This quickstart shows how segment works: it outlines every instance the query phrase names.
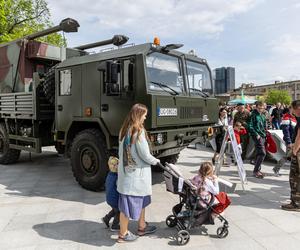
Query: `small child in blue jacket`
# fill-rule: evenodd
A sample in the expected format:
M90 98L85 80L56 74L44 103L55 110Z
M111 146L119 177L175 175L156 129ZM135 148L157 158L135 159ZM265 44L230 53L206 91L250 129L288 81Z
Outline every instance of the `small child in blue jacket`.
M111 156L109 159L108 163L109 169L110 170L106 178L105 184L106 194L106 200L107 204L111 206L111 211L102 218L103 223L112 231L119 231L120 227L119 222L119 215L120 213L118 207L119 194L117 190L117 182L118 176L117 172L118 168L118 162L119 162L118 158ZM111 226L111 228L109 223L111 219L111 218L114 218Z

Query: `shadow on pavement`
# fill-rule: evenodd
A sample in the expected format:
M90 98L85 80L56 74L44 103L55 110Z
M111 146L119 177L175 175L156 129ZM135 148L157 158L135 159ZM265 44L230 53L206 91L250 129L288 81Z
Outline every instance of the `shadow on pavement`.
M65 220L61 221L52 223L45 223L34 225L33 228L40 236L47 238L58 240L67 240L75 242L87 244L95 246L110 246L114 245L117 241L111 239L110 237L112 233L107 229L104 229L104 224L91 221L81 220Z
M94 205L98 204L105 201L105 192L100 192L100 193L89 191L84 189L78 184L73 176L69 159L63 157L52 151L44 151L43 154L32 154L31 161L27 152L21 154L19 162L9 165L0 165L0 169L1 173L0 178L0 184L5 186L5 193L3 194L13 197L43 197L69 201L81 202Z
M111 232L105 227L103 223L98 223L93 221L81 220L65 220L61 221L52 223L45 223L34 225L33 228L40 236L56 240L67 240L99 247L104 246L112 246L116 244L118 232ZM152 225L156 226L158 229L154 234L143 236L144 237L148 237L152 240L159 239L167 239L169 245L177 245L176 237L178 232L175 228L168 228L165 223L165 221L160 222L148 222ZM211 230L209 230L204 226L200 226L189 231L192 238L194 234L195 235L201 235L205 236L214 237L216 233ZM130 222L129 227L130 231L136 234L137 230L137 222ZM207 231L212 231L211 234Z

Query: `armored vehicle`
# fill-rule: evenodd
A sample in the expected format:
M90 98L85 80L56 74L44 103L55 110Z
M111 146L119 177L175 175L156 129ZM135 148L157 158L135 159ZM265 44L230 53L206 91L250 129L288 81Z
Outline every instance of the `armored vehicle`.
M211 72L206 60L191 54L186 54L176 50L182 46L178 44L160 45L158 41L139 45L124 45L129 38L116 34L112 39L79 46L75 48L61 48L34 40L41 36L61 30L69 32L77 31L79 25L75 20L65 19L58 26L0 46L0 164L7 164L17 162L21 150L40 153L43 146L55 145L57 152L71 158L72 170L77 181L85 188L91 190L98 190L102 188L107 171L107 160L109 155L115 153L118 147L118 134L123 121L133 104L142 103L148 107L149 111L145 125L148 133L153 154L162 160L175 163L181 150L185 148L190 142L200 137L218 118L217 101L213 96ZM86 50L113 43L114 48L95 53L88 53Z

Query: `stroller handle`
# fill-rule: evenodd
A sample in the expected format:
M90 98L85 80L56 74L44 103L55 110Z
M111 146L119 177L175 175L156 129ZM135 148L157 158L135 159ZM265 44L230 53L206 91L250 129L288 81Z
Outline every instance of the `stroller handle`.
M157 166L163 169L163 170L167 170L165 166L160 162L159 162L155 165Z
M155 165L161 168L165 171L169 173L170 173L172 168L169 166L169 162L168 164L166 161L164 166L163 164L159 162Z

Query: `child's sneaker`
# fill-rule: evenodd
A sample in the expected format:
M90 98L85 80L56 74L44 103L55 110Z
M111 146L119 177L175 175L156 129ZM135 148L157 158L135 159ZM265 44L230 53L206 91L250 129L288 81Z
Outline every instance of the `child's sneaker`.
M101 221L105 224L108 229L109 227L109 220L106 216L102 218L101 217Z

